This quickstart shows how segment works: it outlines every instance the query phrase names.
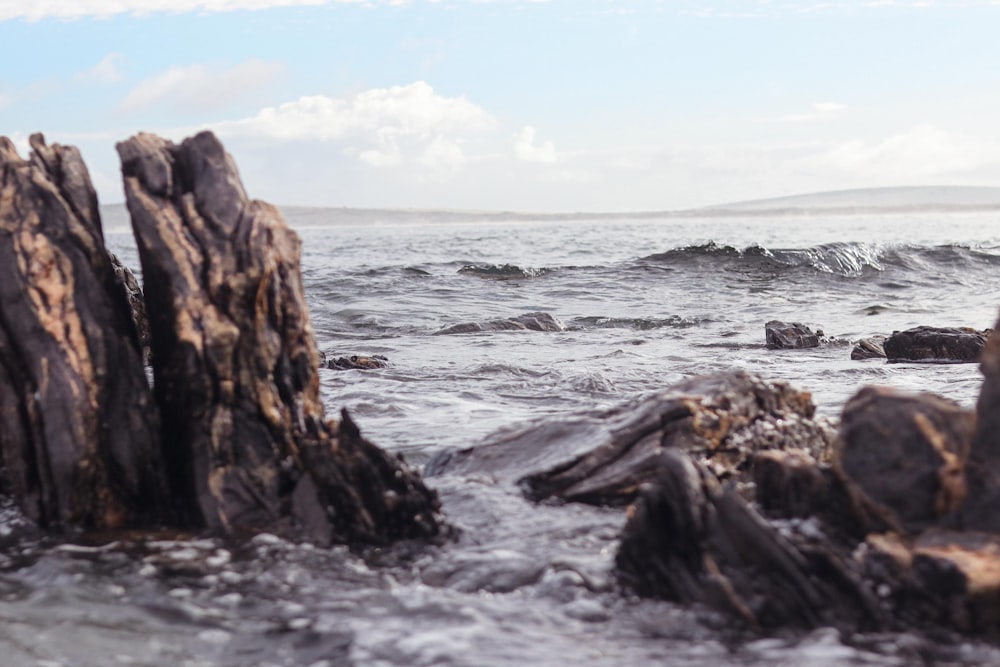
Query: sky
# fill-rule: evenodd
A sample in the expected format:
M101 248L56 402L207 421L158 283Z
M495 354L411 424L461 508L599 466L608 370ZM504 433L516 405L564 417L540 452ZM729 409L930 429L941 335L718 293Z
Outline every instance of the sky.
M282 205L597 212L672 210L827 190L910 185L1000 185L1000 0L31 0L0 0L0 135L10 136L26 157L28 135L41 131L49 143L76 144L86 159L102 204L123 201L115 143L145 130L178 142L204 129L213 130L235 158L250 196Z

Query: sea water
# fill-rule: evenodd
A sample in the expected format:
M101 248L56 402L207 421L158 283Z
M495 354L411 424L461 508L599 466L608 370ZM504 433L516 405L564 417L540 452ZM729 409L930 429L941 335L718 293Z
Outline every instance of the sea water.
M497 216L285 208L285 216L303 240L302 276L319 348L331 356L384 354L391 365L368 371L320 370L323 399L330 416L345 407L368 438L419 467L441 452L475 446L499 431L637 400L692 376L739 367L811 391L820 413L836 418L848 397L868 383L938 393L971 408L982 381L976 364L889 364L882 360L851 361L852 341L919 325L991 328L1000 307L1000 228L997 213L924 213L842 216ZM526 665L905 665L927 660L969 664L1000 662L1000 652L988 645L903 634L843 638L832 629L734 641L726 620L663 602L637 599L617 587L611 570L624 510L530 502L492 474L429 476L456 536L441 547L389 549L362 557L342 547L324 549L263 535L244 542L169 536L124 539L101 547L15 539L19 516L10 506L0 510L0 665L468 665L506 667ZM549 312L566 326L558 332L517 331L436 335L450 325L508 318L531 312ZM763 324L772 319L803 322L832 341L811 350L767 350ZM122 209L104 207L107 243L133 267L139 264Z

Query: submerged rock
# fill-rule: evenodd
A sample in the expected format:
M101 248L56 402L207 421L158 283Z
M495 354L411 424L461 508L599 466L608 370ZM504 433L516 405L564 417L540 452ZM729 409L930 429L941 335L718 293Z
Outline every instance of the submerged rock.
M457 324L435 332L435 335L461 334L474 333L508 331L524 331L557 332L565 330L565 325L558 319L550 314L542 312L533 312L510 318L498 320L493 320L482 322L473 322Z
M889 362L973 363L978 361L990 331L979 331L969 328L941 328L921 326L902 331L895 331L884 343L884 350Z
M390 365L387 357L376 354L367 356L355 355L348 357L342 357L328 358L325 353L320 352L320 367L335 370L365 370L385 368Z
M765 323L765 335L767 349L798 349L819 347L821 332L814 332L804 324L798 323L786 323L781 321L773 320Z
M879 358L886 359L886 354L883 346L887 336L877 335L871 337L858 340L855 344L851 352L851 360L862 360Z

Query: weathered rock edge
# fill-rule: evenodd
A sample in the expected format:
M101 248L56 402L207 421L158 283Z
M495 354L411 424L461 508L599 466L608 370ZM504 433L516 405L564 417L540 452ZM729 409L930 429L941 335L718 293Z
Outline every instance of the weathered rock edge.
M212 132L203 132L177 145L145 132L118 144L127 202L142 264L153 351L154 395L161 411L165 462L178 513L185 522L221 531L249 531L285 524L315 540L376 543L433 536L440 532L439 501L415 471L362 438L345 412L340 422L326 419L318 390L318 353L303 294L299 265L301 242L274 206L247 197L233 160Z
M101 529L154 524L173 520L160 450L159 417L144 372L136 333L122 284L118 281L104 244L96 194L77 148L47 144L38 133L29 139L32 151L28 160L20 159L10 139L0 137L0 443L7 487L26 515L45 528L79 527Z

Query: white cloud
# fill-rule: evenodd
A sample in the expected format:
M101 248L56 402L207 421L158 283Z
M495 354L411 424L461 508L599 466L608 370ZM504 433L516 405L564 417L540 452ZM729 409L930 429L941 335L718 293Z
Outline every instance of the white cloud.
M101 61L91 68L75 75L74 80L80 82L113 83L119 81L121 77L119 67L123 59L122 53L113 52L104 57Z
M201 112L222 109L243 98L277 78L284 68L281 64L252 59L230 68L211 67L201 64L183 67L173 67L143 81L131 90L119 106L120 110L128 112L142 111L157 106L166 105L179 110Z
M408 85L368 90L347 98L332 98L325 96L310 96L275 107L265 108L252 118L216 124L215 129L223 136L259 138L281 141L316 141L338 143L342 154L355 157L372 166L393 166L412 160L427 167L453 169L465 164L464 142L476 139L496 127L497 121L487 111L462 97L445 97L437 94L427 83L421 81Z
M554 145L551 141L547 141L541 144L536 144L535 139L536 131L534 127L526 126L521 131L515 139L513 151L516 158L523 161L542 163L553 163L557 161L557 155Z

